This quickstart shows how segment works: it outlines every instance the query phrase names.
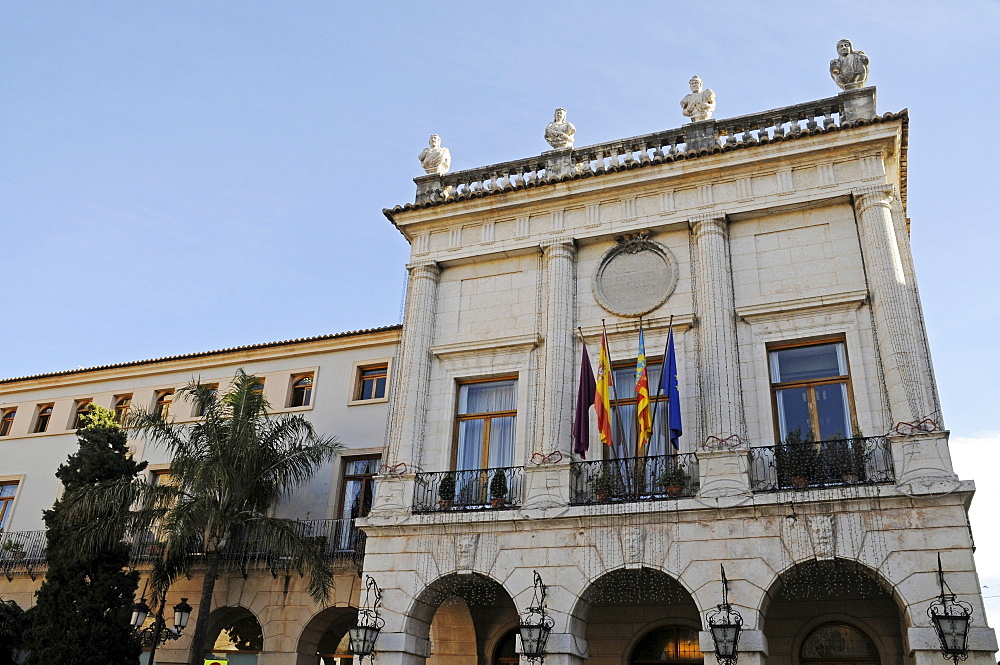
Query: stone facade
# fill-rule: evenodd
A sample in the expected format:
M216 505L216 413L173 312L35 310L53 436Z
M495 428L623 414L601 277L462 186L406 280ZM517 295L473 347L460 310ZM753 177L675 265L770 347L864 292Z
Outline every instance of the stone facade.
M109 407L122 392L145 404L164 386L182 385L194 375L224 379L240 367L266 376L273 403L283 404L290 378L309 372L316 378L315 400L304 412L320 430L341 434L354 457L381 455L374 506L354 525L367 535L363 559L340 560L335 599L326 609L309 600L299 575L258 562L226 572L216 591L217 629L233 616L253 615L264 633L260 654L232 654L232 662L306 665L345 654L334 648L362 602L360 574L374 577L383 590L378 665L489 665L510 662L513 631L532 598L536 570L547 587L545 610L555 623L544 656L551 665L625 665L640 659L654 637L672 632L670 663L716 662L705 614L721 602L721 565L729 578L729 599L744 617L739 663L797 664L821 651L814 637L829 628L858 639L858 662L903 665L938 663L941 656L925 611L937 593L937 553L951 589L974 608L969 663L992 663L997 639L985 622L966 511L975 486L954 476L914 279L905 204L906 114L875 115L874 88L861 88L824 100L728 120L705 119L678 129L454 173L432 172L417 178L417 201L384 212L411 244L405 320L399 328L0 383L0 408L28 409L53 401L60 423L83 396ZM670 326L675 336L683 430L679 450L627 448L625 427L615 433L621 449L602 449L594 435L586 461L573 457L573 410L584 340L594 360L603 330L624 378L634 364L640 320L652 367L659 363ZM74 448L71 430L30 435L31 419L18 416L0 472L20 483L7 531L41 529L40 513L57 495L54 467ZM276 509L294 519L330 520L342 515L343 460ZM775 384L784 349L807 355L837 349L837 376ZM8 564L0 595L29 605L45 565ZM357 371L380 361L388 365L388 400L357 400ZM784 423L798 414L820 428L815 441L796 448ZM158 663L183 663L186 637L158 652ZM837 394L845 399L836 433L824 419ZM686 477L672 489L657 479L680 463ZM806 450L813 467L796 478L793 450ZM801 413L777 398L780 390L800 390ZM620 476L603 495L596 479L603 468ZM136 441L136 454L163 467L168 461ZM170 592L197 598L198 575ZM42 468L36 450L40 442L51 443Z

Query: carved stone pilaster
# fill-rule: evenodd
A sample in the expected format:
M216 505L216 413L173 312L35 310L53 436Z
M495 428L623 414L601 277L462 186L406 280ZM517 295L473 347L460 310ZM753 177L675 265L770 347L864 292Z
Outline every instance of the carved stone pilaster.
M742 398L739 388L739 371L734 304L728 237L728 226L724 215L707 214L693 218L690 223L694 235L696 260L696 296L702 389L702 414L704 435L725 439L735 434L745 437Z
M540 422L541 426L541 436L537 437L529 454L559 450L569 457L572 448L570 435L572 423L573 397L574 338L575 322L574 293L574 275L576 248L572 238L561 238L542 244L546 288L545 297L545 332L544 341L542 406Z
M863 257L870 288L879 351L883 367L891 415L894 422L912 422L932 415L934 401L931 397L933 389L926 371L922 371L923 357L916 332L921 322L915 311L915 304L911 298L892 215L892 205L895 194L892 186L886 184L854 189L854 204L859 222Z
M431 358L429 351L434 332L437 292L440 274L440 269L434 261L413 263L408 266L409 276L404 323L398 363L394 365L395 379L393 383L394 390L390 397L391 410L387 434L387 464L392 465L405 461L414 471L420 470Z

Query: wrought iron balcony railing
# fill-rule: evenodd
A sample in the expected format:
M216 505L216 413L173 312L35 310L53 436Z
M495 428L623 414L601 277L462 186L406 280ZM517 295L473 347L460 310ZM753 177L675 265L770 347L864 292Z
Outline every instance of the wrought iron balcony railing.
M355 527L353 518L332 520L302 520L297 522L302 536L312 539L326 559L360 562L364 555L365 535ZM10 578L15 574L33 574L47 567L46 531L0 532L0 574ZM223 565L226 569L247 571L252 570L274 570L290 565L291 557L281 546L258 534L248 532L231 543L223 555ZM147 566L162 553L162 545L152 537L146 539L134 539L130 545L130 566ZM204 553L197 544L189 549L195 561Z
M523 467L504 467L486 469L420 473L416 474L413 512L420 513L451 511L468 511L492 509L511 509L520 506L522 490Z
M885 436L876 436L823 441L779 444L775 446L751 448L749 452L750 483L753 492L766 492L784 489L796 489L893 483L895 479L891 451Z
M697 459L693 453L625 458L571 463L571 476L570 501L573 505L633 501L642 501L694 496L698 492L699 477Z
M45 566L46 562L46 549L47 543L45 530L32 531L0 532L0 573L7 577L10 582L14 573L26 573L34 576L35 571Z

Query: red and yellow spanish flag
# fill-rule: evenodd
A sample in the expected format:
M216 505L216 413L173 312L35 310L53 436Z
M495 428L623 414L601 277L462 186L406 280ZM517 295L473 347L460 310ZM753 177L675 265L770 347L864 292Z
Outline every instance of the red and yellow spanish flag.
M651 406L648 381L647 362L644 347L644 334L640 323L638 354L637 359L635 381L635 391L637 402L638 450L641 455L652 434L651 412Z
M613 446L612 433L610 400L612 373L606 330L602 336L597 373L595 398L594 402L597 419L597 424L600 440L607 446Z

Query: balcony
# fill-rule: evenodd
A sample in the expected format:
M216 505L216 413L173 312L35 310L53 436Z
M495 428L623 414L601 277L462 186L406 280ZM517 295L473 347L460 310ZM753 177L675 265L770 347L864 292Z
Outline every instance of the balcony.
M341 561L359 564L364 556L365 534L356 528L352 519L331 520L302 520L297 522L301 536L312 539L326 560L333 562ZM47 567L46 531L0 532L0 573L10 580L14 574L27 574L34 577L37 572ZM286 569L294 562L281 545L250 531L236 539L227 549L222 558L223 569L245 572L252 570L271 570ZM162 544L150 539L142 540L136 539L130 545L129 562L131 566L147 566L162 554ZM200 545L191 546L190 553L196 562L204 555Z
M511 509L520 507L523 481L523 467L503 467L486 469L421 473L416 474L413 513L426 513L456 511L473 511L495 509Z
M10 581L15 573L27 573L34 579L36 570L45 566L47 541L45 530L32 531L0 532L0 574L4 575Z
M570 503L576 505L659 500L693 496L697 494L699 483L698 463L693 453L626 458L571 463Z
M814 442L792 443L766 447L753 447L749 451L750 488L755 492L772 492L777 490L875 485L895 482L893 463L890 447L885 436L876 436Z

